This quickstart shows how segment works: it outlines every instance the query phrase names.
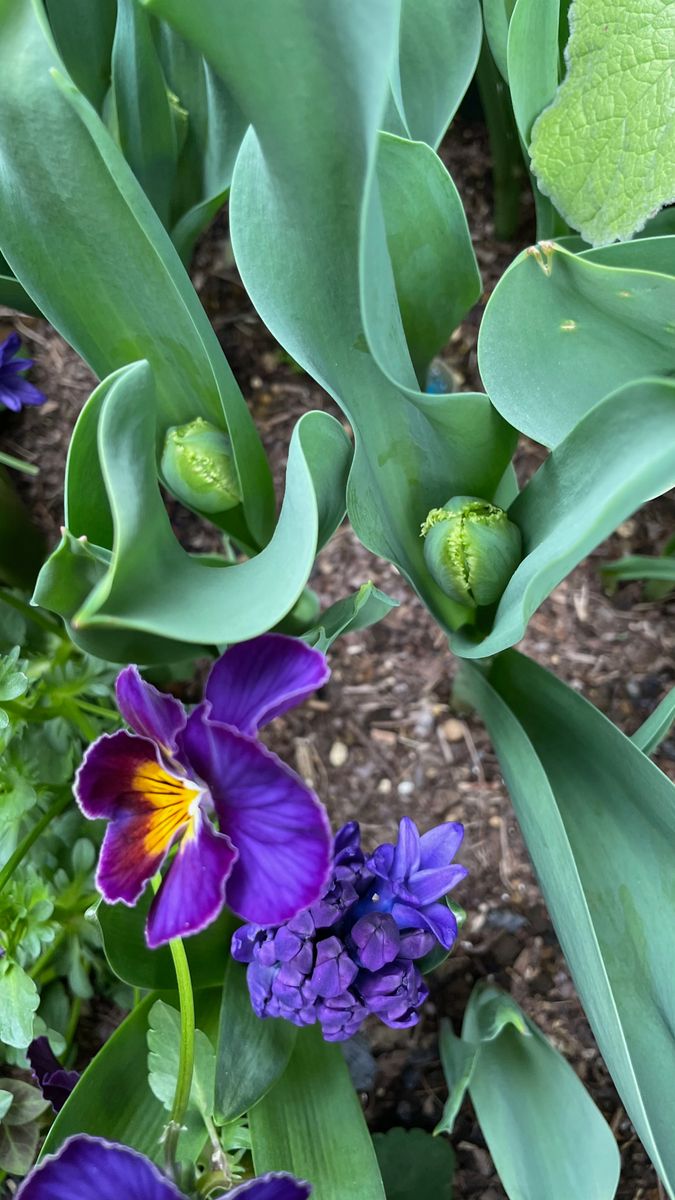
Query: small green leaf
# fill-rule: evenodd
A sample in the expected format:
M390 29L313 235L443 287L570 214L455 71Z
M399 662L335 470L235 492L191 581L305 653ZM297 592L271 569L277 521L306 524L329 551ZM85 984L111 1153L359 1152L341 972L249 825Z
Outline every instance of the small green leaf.
M33 1165L37 1151L40 1133L40 1127L35 1121L20 1125L10 1126L3 1121L0 1125L0 1169L10 1174L20 1176L26 1175Z
M325 653L338 637L370 626L385 618L393 608L398 607L399 602L375 587L371 582L367 582L353 595L336 602L323 612L317 624L303 635L303 640Z
M449 1142L435 1138L424 1130L417 1128L406 1130L402 1128L392 1128L385 1134L374 1134L373 1141L385 1189L386 1200L452 1200L453 1194L452 1182L455 1166L455 1157Z
M18 1126L27 1124L34 1121L50 1107L50 1103L44 1097L39 1089L21 1080L9 1079L2 1079L2 1089L13 1097L11 1106L4 1116L4 1126Z
M11 701L16 699L25 693L29 685L28 677L16 667L21 649L17 646L0 660L0 702Z
M5 959L0 961L0 1040L11 1046L22 1049L28 1046L33 1036L33 1020L39 1004L39 996L35 983L17 963Z
M571 34L566 53L568 72L551 106L543 112L533 127L531 149L532 165L541 190L551 198L562 215L592 245L630 238L659 207L674 200L671 145L675 142L675 112L672 89L673 7L662 0L635 0L630 5L610 0L574 0L569 13Z
M479 1047L470 1044L457 1037L448 1021L444 1019L441 1024L439 1047L442 1065L449 1091L441 1119L434 1130L436 1134L443 1132L452 1134L454 1123L464 1100L480 1051Z
M173 1103L178 1073L181 1029L180 1013L162 1000L157 1000L150 1011L147 1037L148 1047L149 1086L154 1095L170 1110ZM193 1078L189 1105L207 1119L213 1115L215 1075L215 1052L208 1037L199 1029L195 1029L195 1038Z
M231 1121L248 1111L269 1091L282 1075L288 1064L295 1043L297 1031L295 1026L281 1019L260 1020L253 1012L244 967L230 959L227 965L223 989L217 1052L216 1095L215 1107L219 1121L223 1123Z

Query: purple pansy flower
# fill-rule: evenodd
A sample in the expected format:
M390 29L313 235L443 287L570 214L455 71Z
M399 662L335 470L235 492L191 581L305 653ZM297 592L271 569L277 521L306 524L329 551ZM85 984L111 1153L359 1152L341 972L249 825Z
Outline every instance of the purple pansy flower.
M339 831L334 842L333 875L321 898L282 926L267 928L247 924L236 931L231 944L234 959L248 964L247 979L252 1006L259 1017L282 1017L299 1026L320 1022L325 1040L343 1040L355 1034L370 1013L395 1029L415 1024L429 992L417 963L439 944L449 950L457 935L457 920L447 904L439 902L468 872L451 861L463 838L463 826L447 822L420 836L414 823L407 817L400 824L398 845L382 844L368 860L361 849L358 823L352 822Z
M21 341L17 332L12 332L0 345L0 403L10 410L18 412L23 405L41 405L46 399L45 395L23 377L22 373L34 365L34 359L15 358L21 346Z
M64 1069L52 1051L47 1036L41 1036L30 1043L27 1053L34 1077L45 1099L50 1102L55 1112L59 1112L80 1078L79 1072Z
M136 667L128 667L119 674L116 686L118 708L131 730L102 736L88 749L76 777L75 796L86 817L109 820L97 870L97 885L107 902L133 905L174 848L174 855L149 912L146 935L150 948L199 931L216 918L225 903L236 913L257 924L281 924L312 904L322 893L331 864L330 829L324 807L296 773L262 745L256 736L260 727L310 695L327 680L329 672L324 655L296 639L270 633L231 648L212 666L202 703L188 715L179 701L143 681Z
M78 1135L66 1141L56 1155L46 1158L26 1179L17 1191L17 1200L184 1200L183 1194L144 1156L129 1148L85 1135ZM311 1194L311 1187L285 1174L269 1174L235 1188L227 1193L228 1200L306 1200Z

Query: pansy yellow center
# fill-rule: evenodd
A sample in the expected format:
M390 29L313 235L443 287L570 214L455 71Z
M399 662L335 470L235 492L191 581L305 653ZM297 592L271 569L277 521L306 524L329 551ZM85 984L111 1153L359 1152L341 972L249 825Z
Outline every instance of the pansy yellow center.
M132 789L141 795L147 808L147 823L143 838L143 846L146 853L152 856L160 854L170 846L174 838L184 827L189 826L191 831L198 808L201 789L192 782L174 775L158 762L146 762L135 771L132 782Z

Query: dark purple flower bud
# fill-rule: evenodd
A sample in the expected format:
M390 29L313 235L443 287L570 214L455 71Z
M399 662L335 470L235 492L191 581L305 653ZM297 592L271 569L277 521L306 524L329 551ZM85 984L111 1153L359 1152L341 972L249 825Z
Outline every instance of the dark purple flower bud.
M338 937L333 936L318 943L316 953L316 962L310 983L310 992L314 997L333 998L345 992L358 973L358 967L350 957L347 949Z
M323 1038L327 1041L340 1041L345 1040L355 1035L368 1015L368 1011L357 995L351 989L341 995L324 1000L317 1006L317 1015L322 1027Z
M400 940L400 957L414 960L422 958L431 952L436 945L436 940L433 934L429 931L413 929L401 933Z
M52 1051L46 1035L33 1040L27 1050L27 1054L35 1080L46 1100L50 1102L55 1112L59 1112L75 1087L80 1077L79 1072L64 1069Z
M389 913L373 912L359 919L351 930L351 936L357 948L361 965L371 971L376 971L396 958L399 952L401 941L401 935L394 919Z
M362 973L357 981L357 985L367 1009L390 1027L406 1027L416 1024L419 1018L419 1009L428 996L428 990L420 973L412 963L401 960L388 965L375 974Z

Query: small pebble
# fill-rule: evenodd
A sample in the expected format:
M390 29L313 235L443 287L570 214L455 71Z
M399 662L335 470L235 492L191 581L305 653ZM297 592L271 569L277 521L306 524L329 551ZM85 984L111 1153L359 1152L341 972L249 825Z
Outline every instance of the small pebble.
M331 747L329 754L329 762L334 767L341 767L346 763L349 753L348 748L342 741L335 741Z

